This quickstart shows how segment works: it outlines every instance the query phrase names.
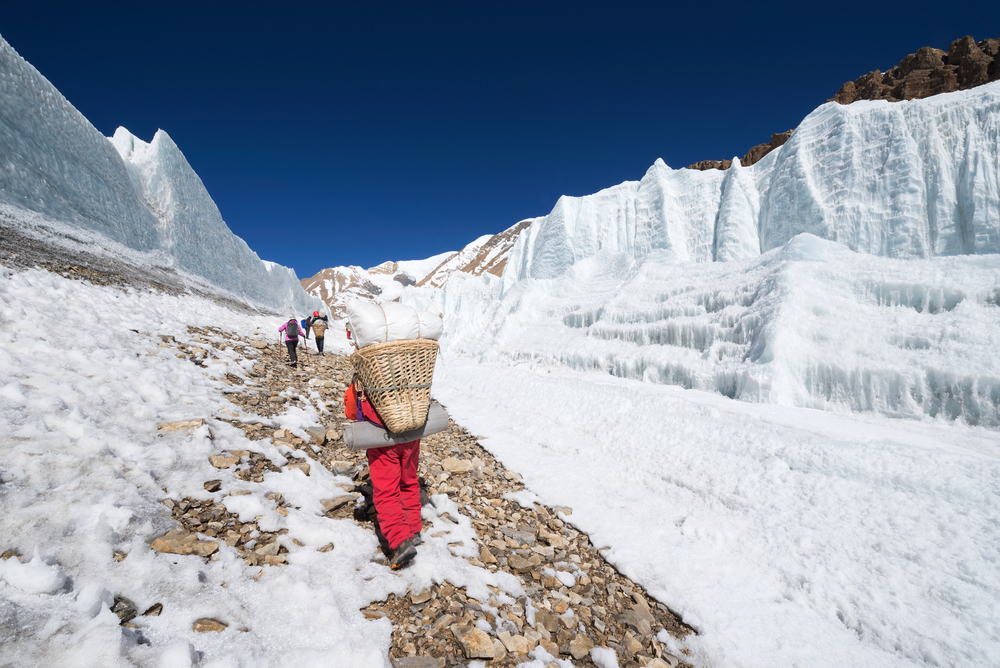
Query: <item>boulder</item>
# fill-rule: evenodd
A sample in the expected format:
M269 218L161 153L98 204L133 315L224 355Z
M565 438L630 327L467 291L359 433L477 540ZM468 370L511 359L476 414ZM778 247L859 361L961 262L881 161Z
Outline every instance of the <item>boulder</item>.
M180 529L175 529L152 541L151 546L156 552L184 555L194 554L198 556L206 557L218 550L218 541L199 541L196 534Z
M535 625L536 629L540 626L544 628L551 633L556 633L559 629L559 625L556 616L546 610L537 610L534 615Z
M584 633L579 633L570 641L569 645L570 653L577 662L585 657L589 656L590 652L594 647L593 641Z
M441 465L442 469L451 474L471 472L474 468L472 462L467 460L463 460L453 457L449 457L442 460Z
M411 603L415 605L426 602L432 598L432 592L428 589L423 590L423 591L415 593L411 593L409 597Z
M158 425L158 431L171 432L185 431L190 433L205 425L206 422L204 418L190 420L173 422L162 423Z
M212 631L217 632L223 632L229 625L217 620L209 618L202 618L195 621L193 625L193 629L198 632L208 632Z
M512 635L508 632L502 631L497 633L497 637L501 641L507 652L521 656L526 655L532 650L532 644L526 637L519 635Z
M231 455L219 454L221 455L214 455L210 457L210 462L215 468L226 469L238 464L241 458Z
M508 565L517 572L522 573L530 572L534 566L530 561L516 554L512 554L508 559Z
M276 541L261 546L254 550L257 555L262 557L277 556L280 546Z
M150 616L152 617L159 616L162 612L163 607L162 603L155 603L146 610L143 614L143 616Z
M338 509L354 499L354 495L342 495L334 498L321 500L321 503L327 513L328 512Z
M451 628L454 637L461 647L466 659L493 659L497 655L491 638L482 630L472 626L455 624Z
M538 643L541 647L553 657L558 657L560 653L558 645L550 640L541 639Z

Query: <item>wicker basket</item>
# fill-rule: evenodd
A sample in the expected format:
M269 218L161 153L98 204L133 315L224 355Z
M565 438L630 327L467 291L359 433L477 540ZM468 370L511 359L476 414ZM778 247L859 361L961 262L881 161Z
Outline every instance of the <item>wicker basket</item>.
M424 424L429 408L431 383L439 345L436 341L428 339L409 339L369 345L354 352L350 358L359 376L366 395L389 431L398 433L418 428Z

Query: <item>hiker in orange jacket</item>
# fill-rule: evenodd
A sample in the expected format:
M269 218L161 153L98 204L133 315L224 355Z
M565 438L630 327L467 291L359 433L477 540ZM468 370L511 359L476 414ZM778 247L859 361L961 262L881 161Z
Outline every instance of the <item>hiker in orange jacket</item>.
M373 493L373 499L378 517L378 525L392 553L388 563L393 570L400 569L416 556L416 546L422 543L422 531L420 488L417 474L419 461L420 439L405 443L367 450ZM345 414L348 418L357 421L369 421L381 426L382 422L374 408L366 398L360 381L356 376L344 395Z

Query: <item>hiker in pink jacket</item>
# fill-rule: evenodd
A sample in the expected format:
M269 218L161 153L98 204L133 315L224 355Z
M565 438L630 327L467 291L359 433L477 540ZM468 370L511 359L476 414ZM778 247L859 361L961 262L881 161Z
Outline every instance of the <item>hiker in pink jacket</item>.
M299 339L300 327L296 319L293 316L288 322L279 327L279 333L283 332L285 334L284 341L288 350L290 361L288 365L293 368L297 368L297 347Z

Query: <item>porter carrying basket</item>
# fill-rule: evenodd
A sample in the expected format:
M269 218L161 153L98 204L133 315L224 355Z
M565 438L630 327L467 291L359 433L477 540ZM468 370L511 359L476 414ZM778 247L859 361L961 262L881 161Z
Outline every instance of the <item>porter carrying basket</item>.
M369 345L359 349L352 354L350 359L365 390L365 394L389 431L398 433L418 428L424 424L428 414L432 376L439 346L437 341L429 339L407 339Z

